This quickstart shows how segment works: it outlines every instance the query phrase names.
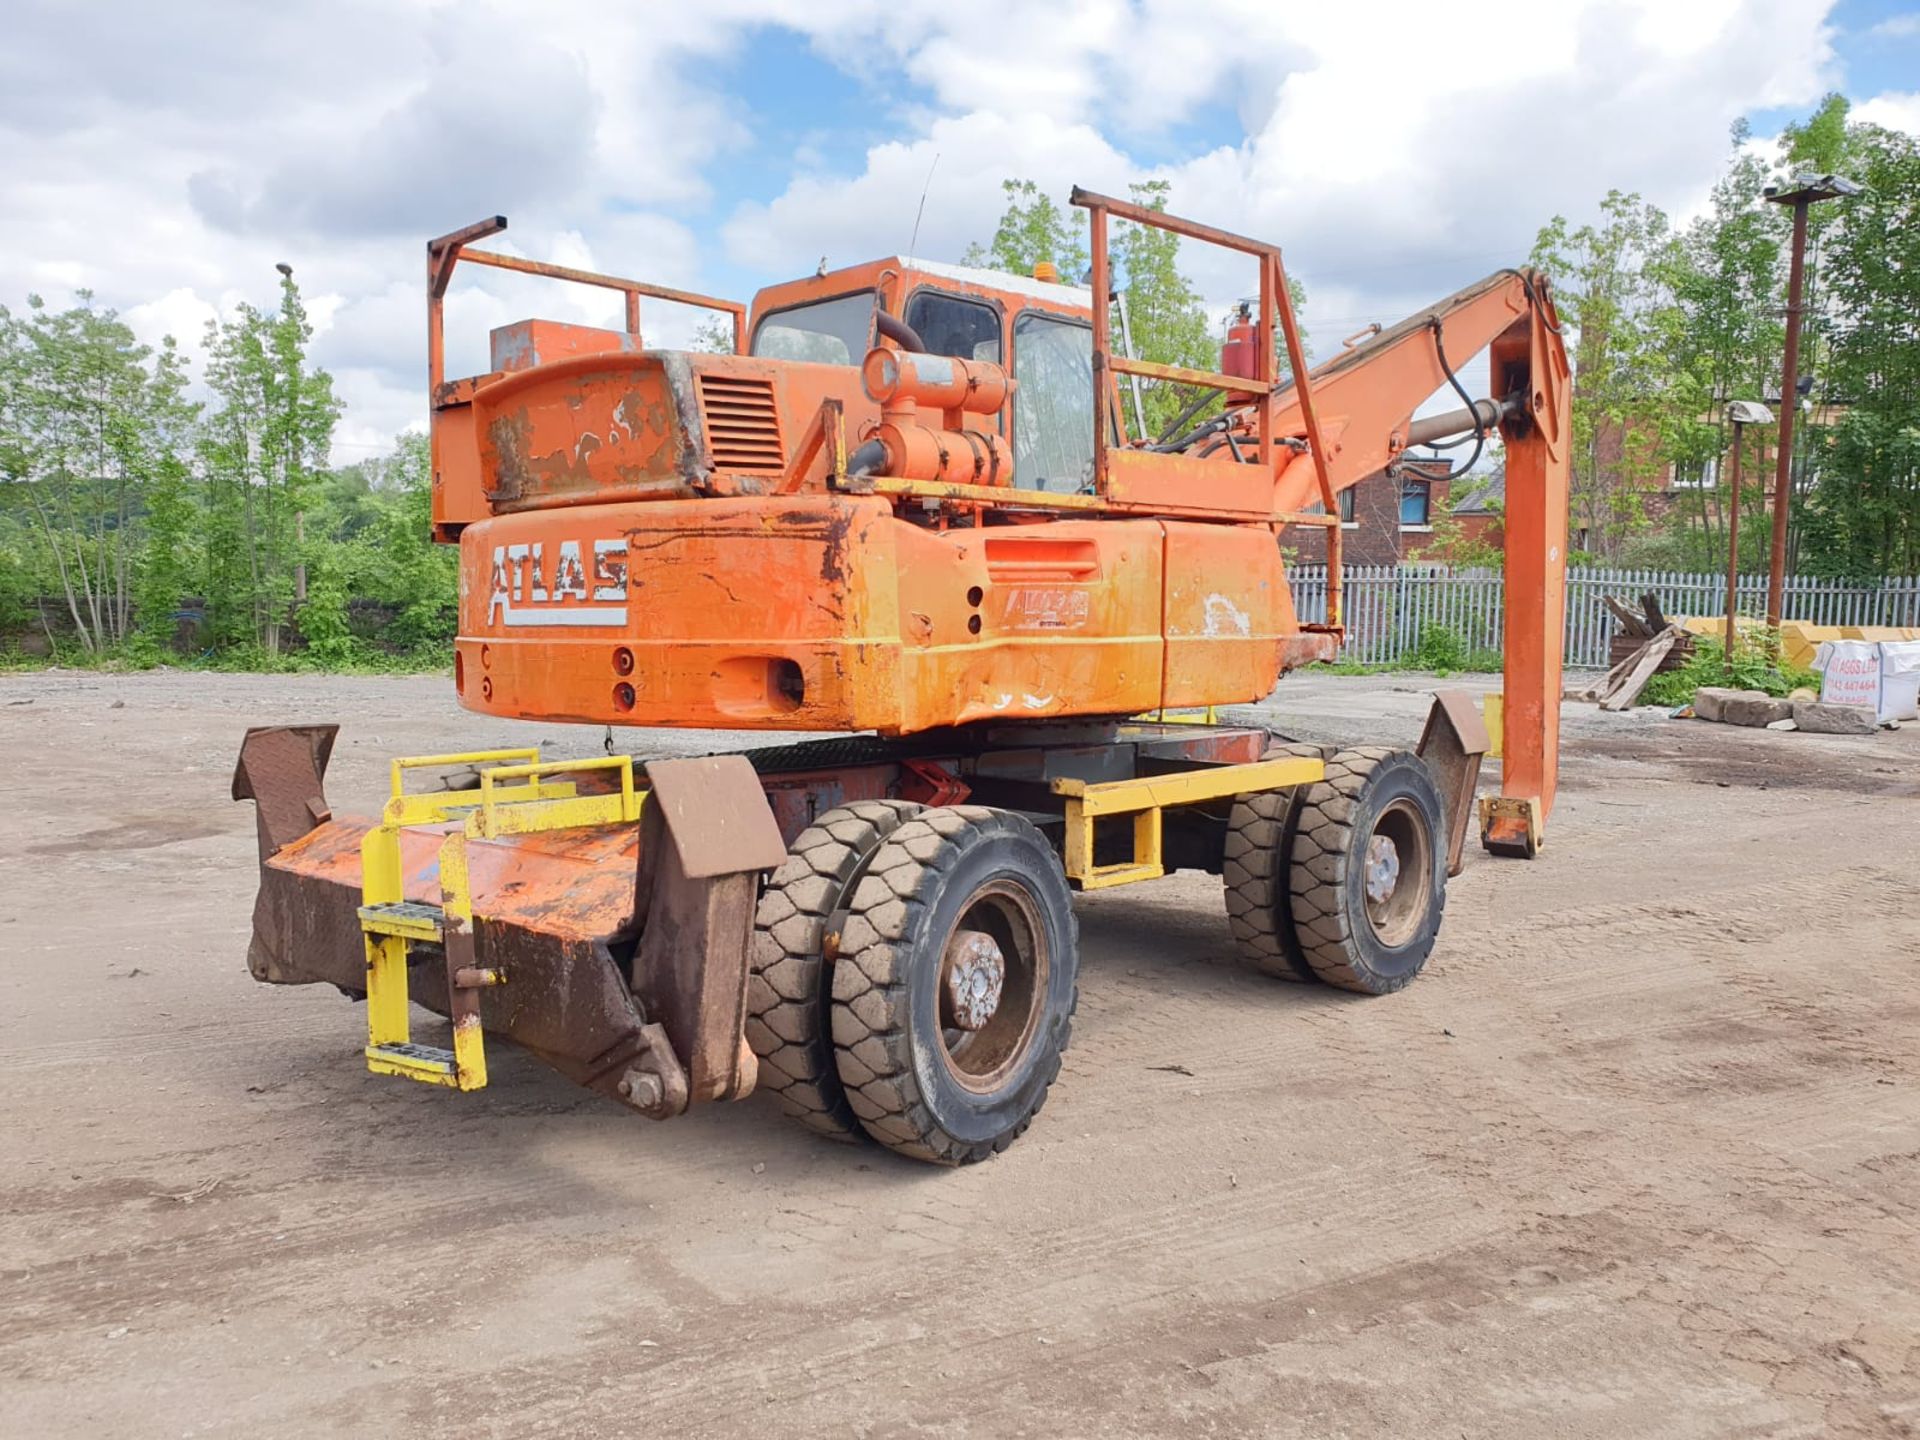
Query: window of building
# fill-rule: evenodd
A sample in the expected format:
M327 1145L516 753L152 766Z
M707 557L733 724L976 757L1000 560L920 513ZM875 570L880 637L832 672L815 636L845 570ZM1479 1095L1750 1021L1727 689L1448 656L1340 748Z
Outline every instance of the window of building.
M1020 382L1013 401L1015 486L1057 493L1082 493L1091 486L1093 475L1093 407L1092 334L1089 326L1030 310L1019 315L1014 324L1014 373Z
M1431 523L1431 494L1428 482L1419 480L1408 480L1403 483L1400 498L1400 524L1403 528L1414 527L1428 527Z
M1343 526L1352 527L1356 525L1355 516L1355 487L1349 487L1337 493L1336 499L1340 516ZM1305 506L1303 514L1325 514L1324 504L1318 499Z
M1699 489L1710 490L1716 488L1719 482L1719 460L1717 456L1708 456L1697 468L1685 466L1677 461L1671 469L1671 489Z
M764 316L755 331L750 353L756 356L781 360L842 365L858 365L872 346L875 294L868 290L783 309Z
M924 341L927 353L999 364L1002 352L1000 315L988 304L923 289L911 297L903 319Z

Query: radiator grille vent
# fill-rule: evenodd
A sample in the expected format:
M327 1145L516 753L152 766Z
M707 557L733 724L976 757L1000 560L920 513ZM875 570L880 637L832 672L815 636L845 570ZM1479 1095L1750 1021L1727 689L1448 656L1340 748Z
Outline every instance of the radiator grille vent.
M703 373L695 379L708 444L716 470L780 472L784 467L779 421L771 380Z

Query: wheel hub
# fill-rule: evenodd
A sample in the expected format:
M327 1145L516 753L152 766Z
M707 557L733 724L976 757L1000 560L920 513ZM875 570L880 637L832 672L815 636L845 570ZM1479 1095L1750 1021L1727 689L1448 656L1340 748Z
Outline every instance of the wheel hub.
M1367 846L1365 872L1365 890L1368 901L1380 905L1392 897L1398 885L1401 869L1400 852L1392 839L1377 833L1370 838Z
M943 957L942 1016L944 1024L965 1031L979 1031L987 1025L999 1007L1007 968L1001 949L992 936L982 931L963 929L955 932Z

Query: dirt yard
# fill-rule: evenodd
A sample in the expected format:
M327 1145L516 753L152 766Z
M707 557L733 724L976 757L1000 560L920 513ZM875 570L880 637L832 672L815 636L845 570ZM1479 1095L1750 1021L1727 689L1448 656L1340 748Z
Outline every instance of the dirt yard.
M1565 783L1544 856L1532 864L1475 857L1454 884L1437 959L1410 992L1377 1001L1268 981L1235 966L1216 879L1191 874L1084 902L1082 999L1064 1074L1035 1129L997 1161L952 1173L815 1141L758 1100L652 1126L497 1045L490 1088L464 1097L365 1073L363 1011L329 990L256 986L242 964L255 876L252 809L226 798L238 738L249 721L345 721L329 791L340 810L372 809L387 755L536 738L584 754L599 734L485 721L457 710L444 680L60 675L0 676L0 1424L10 1436L496 1435L501 1436L1816 1436L1920 1434L1920 725L1865 740L1757 733L1569 705ZM1406 680L1290 679L1264 714L1289 733L1342 740L1416 737L1425 698ZM629 734L639 754L703 739Z

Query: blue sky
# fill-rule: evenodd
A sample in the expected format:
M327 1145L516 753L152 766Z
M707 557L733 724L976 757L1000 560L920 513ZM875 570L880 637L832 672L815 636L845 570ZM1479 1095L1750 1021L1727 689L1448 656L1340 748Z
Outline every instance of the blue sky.
M1844 0L1831 9L1832 43L1838 61L1837 86L1853 97L1865 98L1889 92L1912 91L1920 87L1920 4L1912 0ZM1756 108L1751 117L1756 135L1770 135L1804 114L1805 107L1791 105Z
M1840 88L1877 122L1920 132L1920 0L1556 0L1516 25L1510 0L1343 0L1338 5L1241 0L705 0L694 6L647 0L191 0L180 5L12 0L0 86L0 304L87 287L150 338L172 332L193 347L208 318L242 300L271 300L276 260L294 264L317 325L315 349L348 404L337 455L373 454L424 420L421 246L426 237L496 211L512 218L504 245L521 253L742 298L766 282L905 249L932 168L919 252L946 260L993 231L1003 178L1030 177L1061 198L1073 182L1108 191L1163 178L1184 214L1278 241L1309 290L1308 325L1325 344L1371 320L1390 321L1525 253L1554 212L1581 219L1609 189L1636 190L1682 219L1704 203L1741 115L1764 137ZM452 362L480 368L487 328L535 314L605 324L603 302L477 271L457 283L449 314ZM1245 293L1246 279L1224 257L1189 247L1184 264L1216 306ZM681 343L693 318L652 308L648 340Z

